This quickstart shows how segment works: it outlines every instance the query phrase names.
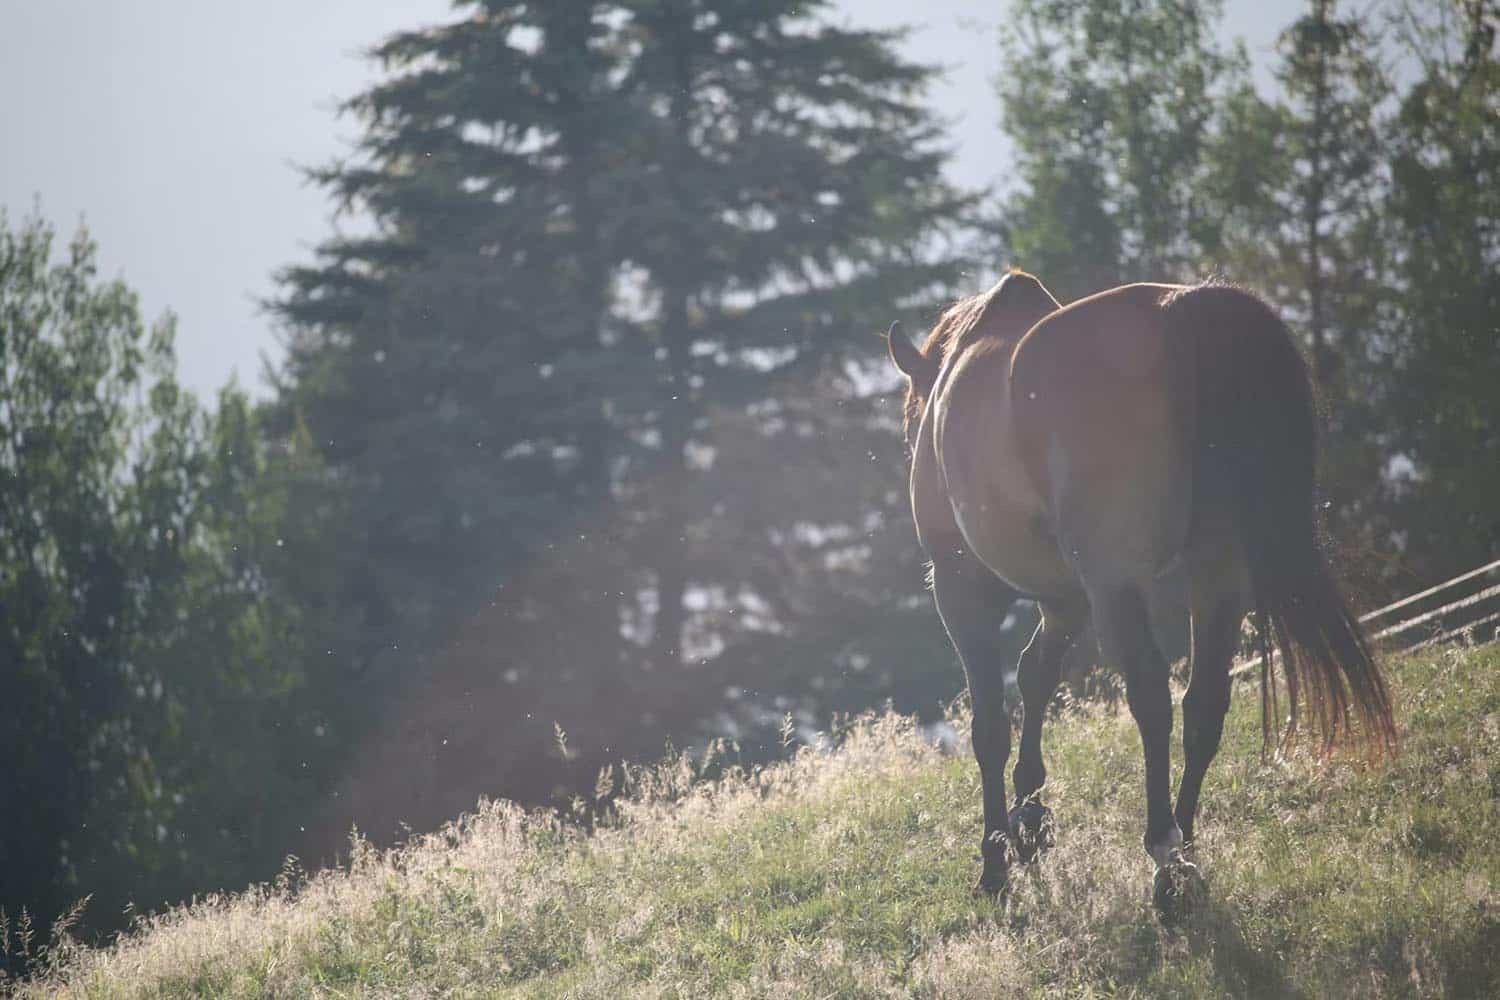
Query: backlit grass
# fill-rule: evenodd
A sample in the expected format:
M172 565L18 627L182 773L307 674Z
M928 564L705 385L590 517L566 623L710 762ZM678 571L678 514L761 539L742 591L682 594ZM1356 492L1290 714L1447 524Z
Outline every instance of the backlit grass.
M64 950L49 975L20 987L27 996L534 996L539 997L1500 996L1500 649L1490 647L1405 658L1390 665L1406 743L1398 760L1378 768L1346 760L1321 767L1306 757L1262 763L1258 697L1239 690L1223 749L1205 790L1199 852L1213 900L1183 934L1163 932L1150 909L1150 864L1141 848L1142 764L1135 727L1126 714L1087 708L1050 722L1045 738L1059 845L1039 864L1016 872L1010 900L1000 906L969 895L978 866L979 780L971 758L940 755L906 719L887 715L855 726L832 752L806 748L787 764L706 783L685 758L637 773L617 822L590 835L493 803L411 848L384 855L360 848L348 870L167 913L108 951Z

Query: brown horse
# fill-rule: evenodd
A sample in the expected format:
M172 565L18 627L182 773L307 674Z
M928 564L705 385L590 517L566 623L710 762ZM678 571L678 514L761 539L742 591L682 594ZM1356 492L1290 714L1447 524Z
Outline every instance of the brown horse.
M1385 683L1319 549L1314 495L1315 407L1307 369L1285 325L1260 298L1232 286L1135 284L1106 291L1062 307L1034 276L1014 271L985 293L952 306L918 350L892 327L889 354L909 381L907 404L911 503L920 541L930 560L937 608L966 670L973 709L972 741L983 783L983 868L977 888L994 894L1006 886L1008 849L1027 860L1052 841L1052 817L1039 798L1046 778L1040 743L1045 707L1059 684L1059 661L1085 625L1092 622L1105 661L1121 673L1145 751L1146 849L1157 865L1154 897L1164 920L1175 915L1199 876L1187 858L1202 781L1219 744L1230 697L1229 670L1245 616L1253 615L1262 654L1263 731L1269 744L1277 694L1267 672L1272 646L1280 650L1291 711L1285 739L1294 736L1301 707L1310 710L1325 753L1356 728L1379 750L1394 746L1395 728ZM1192 675L1182 705L1184 768L1174 811L1169 783L1172 706L1168 668L1151 623L1171 613L1165 580L1186 574ZM1017 592L1038 601L1044 618L1018 664L1023 720L1011 811L1007 813L1004 774L1011 738L998 657L998 621Z

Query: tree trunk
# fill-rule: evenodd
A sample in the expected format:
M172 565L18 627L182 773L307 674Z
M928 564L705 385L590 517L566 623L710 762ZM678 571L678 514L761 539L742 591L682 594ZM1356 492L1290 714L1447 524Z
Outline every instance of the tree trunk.
M691 433L694 407L689 395L687 295L679 290L667 290L663 297L662 329L669 370L660 405L661 454L656 484L657 513L655 582L658 602L653 631L653 662L660 667L678 666L682 660L681 641L685 615L683 601L688 582L686 524L689 514L685 493L687 474L684 453Z
M1323 217L1324 182L1323 149L1326 127L1326 117L1329 31L1328 18L1328 0L1314 0L1314 14L1317 28L1313 112L1309 142L1309 174L1303 213L1304 234L1307 246L1306 282L1309 299L1309 326L1314 380L1320 392L1326 395L1332 376L1332 360L1326 327L1320 229Z

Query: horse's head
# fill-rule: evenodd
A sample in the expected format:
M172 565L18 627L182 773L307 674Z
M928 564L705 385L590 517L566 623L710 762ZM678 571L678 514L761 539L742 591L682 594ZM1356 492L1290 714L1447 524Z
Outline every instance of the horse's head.
M988 291L962 300L947 309L919 347L906 338L898 323L892 323L887 339L889 356L908 381L904 405L904 430L909 448L913 447L924 408L935 387L945 359L960 342L976 336L985 336L1018 341L1037 320L1059 307L1059 303L1036 277L1013 268Z

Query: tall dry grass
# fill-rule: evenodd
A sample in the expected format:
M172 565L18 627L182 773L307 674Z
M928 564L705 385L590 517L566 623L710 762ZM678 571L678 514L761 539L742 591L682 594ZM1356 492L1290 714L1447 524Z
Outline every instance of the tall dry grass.
M1500 652L1490 646L1407 659L1393 669L1408 742L1398 761L1376 769L1350 760L1322 766L1304 757L1261 762L1256 699L1242 692L1205 794L1201 854L1212 901L1183 934L1161 930L1150 908L1150 866L1140 846L1142 764L1133 722L1113 710L1069 708L1047 728L1048 800L1057 813L1058 845L1040 864L1017 871L1010 899L999 905L968 893L977 866L978 778L970 759L939 753L909 719L886 714L854 724L832 749L804 747L789 761L749 774L731 767L713 780L687 755L633 771L616 820L590 833L495 802L400 850L381 854L355 840L347 867L306 877L292 870L275 885L203 901L149 919L109 950L57 949L41 976L17 987L22 996L539 996L543 997L1476 996L1500 994L1500 823Z

